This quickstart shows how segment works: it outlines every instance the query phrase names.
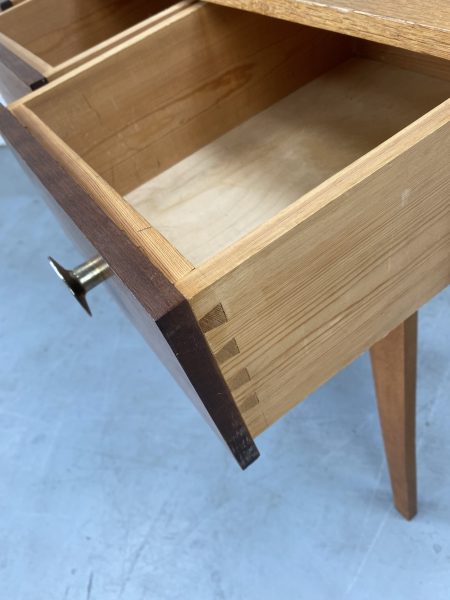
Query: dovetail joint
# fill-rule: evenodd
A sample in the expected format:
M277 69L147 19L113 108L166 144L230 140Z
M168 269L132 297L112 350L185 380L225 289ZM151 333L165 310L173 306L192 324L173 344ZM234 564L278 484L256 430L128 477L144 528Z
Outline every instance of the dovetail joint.
M199 320L199 324L201 329L204 334L222 325L228 321L227 317L222 304L216 306Z
M231 391L235 391L247 383L251 380L248 370L244 368L237 373L228 380L228 384Z
M240 350L236 340L234 338L228 342L220 351L215 354L215 357L218 364L221 365L240 353Z
M252 393L251 395L246 397L243 401L239 403L239 408L242 412L246 412L257 406L259 403L259 399L256 393Z

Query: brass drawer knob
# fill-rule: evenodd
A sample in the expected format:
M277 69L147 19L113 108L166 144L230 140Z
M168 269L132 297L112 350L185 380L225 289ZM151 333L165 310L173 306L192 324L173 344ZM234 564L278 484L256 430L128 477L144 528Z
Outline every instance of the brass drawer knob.
M87 293L92 289L107 279L112 275L111 269L101 256L96 256L82 264L71 270L67 270L51 257L48 259L52 267L60 279L63 280L75 298L88 314L92 316L91 311L86 299Z

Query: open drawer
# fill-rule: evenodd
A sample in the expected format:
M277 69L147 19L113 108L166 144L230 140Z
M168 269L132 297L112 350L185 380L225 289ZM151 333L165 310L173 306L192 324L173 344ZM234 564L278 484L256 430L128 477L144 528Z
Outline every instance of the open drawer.
M125 2L118 0L16 0L11 7L7 2L3 6L10 9L0 15L0 92L8 102L22 96L95 57L143 30L165 16L173 13L189 4L189 1L178 2L174 0L129 0Z
M432 70L437 76L414 71L430 69L408 58L409 69L378 60L375 48L356 54L351 37L212 5L195 4L158 24L126 43L0 112L0 131L51 196L81 246L102 256L116 276L111 282L122 303L176 377L224 439L243 468L258 456L253 439L302 399L409 316L450 282L450 78L447 62Z

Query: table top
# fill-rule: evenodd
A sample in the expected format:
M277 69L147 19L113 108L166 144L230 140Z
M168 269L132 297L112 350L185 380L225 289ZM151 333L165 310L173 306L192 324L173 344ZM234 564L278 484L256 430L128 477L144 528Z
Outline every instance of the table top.
M429 0L425 3L421 0L252 0L211 0L216 3L235 7L342 33L414 51L450 59L450 0Z

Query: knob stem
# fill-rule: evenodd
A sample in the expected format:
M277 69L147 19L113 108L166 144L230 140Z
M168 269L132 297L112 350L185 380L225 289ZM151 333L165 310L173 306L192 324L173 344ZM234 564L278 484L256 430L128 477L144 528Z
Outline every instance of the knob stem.
M67 286L75 298L87 313L92 317L92 314L86 298L87 293L95 287L109 278L112 274L110 267L101 256L96 256L71 270L66 269L50 256L49 259L50 264L58 276Z

